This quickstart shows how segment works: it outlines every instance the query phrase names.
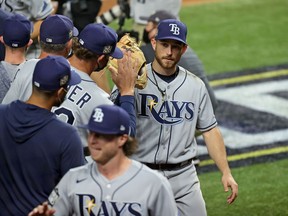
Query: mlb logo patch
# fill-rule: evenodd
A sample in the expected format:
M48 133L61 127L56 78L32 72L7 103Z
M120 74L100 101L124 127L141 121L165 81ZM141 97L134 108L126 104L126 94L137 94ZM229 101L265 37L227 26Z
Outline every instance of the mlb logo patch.
M50 38L46 38L46 42L48 43L52 43L54 41Z
M12 43L11 46L16 48L20 46L16 43Z

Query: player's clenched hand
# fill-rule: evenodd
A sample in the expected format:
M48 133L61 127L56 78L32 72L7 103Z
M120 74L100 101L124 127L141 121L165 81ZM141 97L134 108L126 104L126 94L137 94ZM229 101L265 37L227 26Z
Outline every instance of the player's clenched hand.
M234 202L238 195L238 185L231 174L232 173L227 173L229 174L223 174L222 178L222 182L224 187L225 192L228 192L230 187L231 190L231 194L227 197L227 203L230 204Z
M39 205L31 211L28 215L29 216L52 216L55 212L55 210L49 207L47 202L45 202L41 205Z
M134 95L134 88L137 78L139 63L138 58L134 61L132 61L131 56L131 51L123 51L124 55L122 59L118 59L117 61L118 65L118 70L114 67L111 64L108 68L111 73L111 77L113 81L119 90L121 95Z

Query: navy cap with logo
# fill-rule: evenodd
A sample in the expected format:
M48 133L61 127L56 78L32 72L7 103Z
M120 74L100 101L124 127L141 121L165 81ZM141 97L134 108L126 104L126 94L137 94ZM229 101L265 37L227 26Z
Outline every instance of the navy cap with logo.
M33 84L37 87L43 90L51 91L58 90L59 88L68 86L75 85L81 82L81 78L80 77L75 71L71 70L70 64L69 63L67 59L61 56L46 56L48 57L42 59L38 61L35 67L33 75Z
M42 23L40 27L40 40L43 42L50 44L64 44L70 40L73 36L78 36L79 33L77 28L75 27L74 26L72 21L67 17L62 15L56 14L55 15L51 15L46 18Z
M161 40L170 39L179 41L185 44L186 44L187 28L185 24L178 20L172 19L164 19L166 20L162 20L158 25L158 30L157 34L155 38L157 40Z
M88 24L80 33L78 37L79 39L79 43L85 48L96 54L102 54L112 56L113 58L120 59L124 56L123 55L122 51L115 45L117 45L118 37L117 33L111 28L101 23L94 23L92 24Z
M94 109L92 114L87 125L83 126L83 128L85 128L93 132L100 133L98 134L115 135L130 134L130 118L128 113L122 108L118 106L114 105L101 105L94 108Z
M30 39L31 32L33 31L33 26L29 20L24 16L19 14L14 14L5 19L3 23L3 37L4 43L10 47L17 48L27 45Z

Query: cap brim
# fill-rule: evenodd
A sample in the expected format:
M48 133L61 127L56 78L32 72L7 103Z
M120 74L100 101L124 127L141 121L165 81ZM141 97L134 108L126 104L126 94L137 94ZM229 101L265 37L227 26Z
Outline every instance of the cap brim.
M76 85L80 83L81 81L81 77L73 70L71 70L71 75L69 83L69 86Z
M94 129L96 128L91 128L90 129L89 124L84 125L76 126L79 128L86 129L93 132L100 134L111 135L115 135L119 134L119 133L118 129L117 131L111 130L111 128L107 129L108 128L100 128Z
M170 40L168 39L172 40L176 40L185 44L188 44L186 42L182 40L177 37L171 37L173 36L165 37L158 38L156 35L155 39L158 40Z
M148 21L150 17L148 17L140 16L139 19L141 20Z
M73 36L75 37L79 35L79 32L77 28L75 27L73 27Z
M117 47L116 47L114 51L111 55L112 57L118 59L122 59L123 58L123 54L122 50Z

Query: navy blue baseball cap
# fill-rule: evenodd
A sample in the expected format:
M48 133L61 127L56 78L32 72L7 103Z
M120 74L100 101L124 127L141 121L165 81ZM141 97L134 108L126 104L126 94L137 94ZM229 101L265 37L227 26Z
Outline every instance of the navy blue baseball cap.
M155 38L157 40L161 40L170 39L179 41L185 44L186 44L187 28L185 24L178 20L172 19L166 19L159 22L157 29L158 27L158 31L157 34Z
M3 39L6 45L13 48L19 48L24 46L27 45L30 39L30 36L33 30L33 26L29 20L24 16L19 14L14 14L5 19L5 20L3 24Z
M113 58L120 59L123 57L123 52L116 46L118 41L118 36L116 32L111 28L101 23L95 23L91 24L88 24L80 33L78 37L79 39L79 43L85 48L96 54L101 54L112 56Z
M101 105L96 107L95 107L90 117L89 122L87 125L82 126L82 128L86 128L90 131L95 132L101 134L111 135L115 135L130 134L130 118L128 113L122 108L118 106L114 105Z
M146 20L149 22L159 23L161 21L167 19L177 19L177 17L173 15L173 14L168 11L164 10L159 10L157 11L148 17L140 17L141 19Z
M42 59L38 61L35 67L33 75L33 84L39 88L43 90L52 91L57 90L62 87L68 86L75 85L81 82L81 78L80 77L75 71L71 70L71 69L70 65L67 59L61 56L46 56L48 57Z
M67 17L63 15L55 14L56 15L51 15L46 18L42 23L40 27L40 40L46 43L51 44L64 44L70 40L73 36L78 36L79 33L77 28L75 27L74 26L72 21Z

